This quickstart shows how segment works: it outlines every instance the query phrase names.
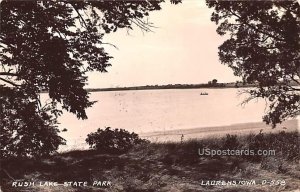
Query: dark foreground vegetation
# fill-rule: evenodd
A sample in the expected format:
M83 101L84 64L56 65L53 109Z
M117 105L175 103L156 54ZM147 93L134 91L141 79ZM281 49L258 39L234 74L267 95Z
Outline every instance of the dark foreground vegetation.
M299 189L300 185L299 181L300 177L299 132L281 132L274 134L263 134L242 136L228 135L222 138L210 138L202 140L191 140L178 143L150 143L144 142L135 146L125 153L104 153L96 150L82 151L72 151L54 155L48 158L32 159L7 159L1 161L1 187L4 192L43 191L93 192L94 191L129 191L127 192L142 191L182 191L233 192L242 191L246 192L285 191L292 191ZM245 149L249 148L254 150L263 149L271 149L276 151L276 156L200 156L198 153L199 148L222 149ZM59 183L70 181L87 181L89 185L84 187L74 186L65 186L47 187L43 186L23 187L12 187L12 182L15 181L34 181L36 182L55 181ZM218 180L224 181L237 180L255 180L256 185L229 185L225 186L217 185L203 185L203 181ZM269 186L272 184L261 185L262 180L266 180L285 181L284 185ZM112 186L95 186L91 185L96 181L110 181Z

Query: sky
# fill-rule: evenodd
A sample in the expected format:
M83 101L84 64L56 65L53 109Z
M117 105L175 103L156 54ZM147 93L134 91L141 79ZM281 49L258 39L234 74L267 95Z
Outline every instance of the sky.
M119 30L114 33L105 35L104 42L108 42L118 46L118 50L112 46L105 45L106 51L114 58L110 60L112 66L107 68L108 73L93 72L89 74L89 79L87 87L92 88L118 87L131 86L173 84L191 84L206 83L214 78L221 82L232 82L240 79L233 75L233 71L227 66L221 64L218 58L218 48L226 39L226 37L219 36L216 32L217 25L210 20L212 10L207 7L204 0L185 0L182 4L174 5L167 1L162 4L162 10L151 12L148 18L155 26L152 32L144 33L137 27L127 33L127 30Z

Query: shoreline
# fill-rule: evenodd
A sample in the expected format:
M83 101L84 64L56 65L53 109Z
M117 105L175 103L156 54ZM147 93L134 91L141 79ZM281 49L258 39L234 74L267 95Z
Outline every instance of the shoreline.
M299 119L293 119L284 122L273 129L269 126L262 122L255 122L241 123L221 126L203 127L184 129L179 129L162 131L158 131L142 133L137 133L141 138L149 140L154 143L169 142L181 142L182 138L185 141L192 139L217 138L221 137L226 136L226 134L246 135L251 133L258 134L262 129L264 133L274 133L278 132L283 131L287 132L296 131L300 132ZM61 145L57 152L63 152L75 150L88 150L89 148L88 144L85 143L85 139L81 140L72 140L70 144L65 145Z
M95 92L107 92L130 91L137 91L154 90L178 90L195 89L234 89L251 88L256 88L253 86L242 86L238 87L230 86L224 87L218 86L220 87L166 87L168 88L161 87L155 88L157 87L152 88L144 87L138 88L140 87L133 87L115 88L85 88L86 91L90 93ZM48 91L41 91L41 93L48 93Z
M254 86L250 85L248 86L241 86L237 87L233 86L213 86L205 87L199 86L201 87L193 86L185 86L187 87L182 86L176 87L177 86L165 87L157 87L153 86L148 87L144 86L138 87L129 87L111 88L87 88L86 90L89 92L98 92L117 91L133 91L152 90L160 90L171 89L175 90L194 89L230 89L249 88L255 88Z
M144 133L139 134L140 137L146 139L150 140L152 142L180 142L182 139L182 134L184 140L195 139L199 139L211 137L221 137L227 134L231 134L242 135L254 133L255 134L259 133L262 130L263 133L274 133L282 131L288 132L295 131L300 131L300 127L297 119L293 119L284 122L280 124L275 128L269 125L267 125L263 122L257 122L241 123L222 126L202 127L186 129L179 129L173 130L159 131Z

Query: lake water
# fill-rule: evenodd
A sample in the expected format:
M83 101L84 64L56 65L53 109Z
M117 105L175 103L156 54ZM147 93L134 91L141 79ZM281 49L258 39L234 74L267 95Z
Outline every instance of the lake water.
M66 128L69 130L60 134L67 140L69 145L83 142L88 133L96 131L99 128L103 128L107 126L114 128L121 128L138 133L144 133L158 131L163 131L179 129L187 129L214 126L221 126L239 123L258 122L262 120L262 116L265 111L265 101L253 101L242 107L241 104L246 95L239 96L238 93L241 89L230 88L226 89L175 89L153 90L125 91L93 92L90 94L91 100L99 101L87 110L88 120L78 120L75 115L68 113L63 114L59 119L60 123L60 128ZM204 92L209 95L199 95Z

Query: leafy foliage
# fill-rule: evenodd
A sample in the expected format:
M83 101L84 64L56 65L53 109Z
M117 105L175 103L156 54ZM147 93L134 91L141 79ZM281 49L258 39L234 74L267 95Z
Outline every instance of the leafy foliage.
M58 136L59 131L56 125L56 118L50 115L49 111L55 112L52 105L48 105L41 108L38 107L36 102L26 99L25 93L21 90L17 91L7 87L0 86L1 97L0 104L0 111L1 109L0 117L1 121L0 122L0 157L17 156L41 156L46 155L56 150L60 144L64 144L64 139Z
M270 123L274 126L279 123L288 118L297 116L300 111L300 101L299 88L294 86L300 86L300 51L300 25L299 21L300 11L300 7L297 1L209 1L207 3L208 7L215 9L210 19L218 25L217 32L221 35L227 34L229 38L219 48L219 57L222 63L227 65L233 69L234 74L243 78L244 83L255 84L257 88L247 92L251 95L245 102L258 97L264 98L269 101L269 111L263 118L266 123Z
M223 138L224 142L223 140L223 144L222 148L225 149L237 149L240 145L237 135L233 135L227 134L225 139L225 137Z
M108 127L104 130L103 130L99 128L97 132L88 134L86 141L90 146L90 148L95 149L102 152L109 153L122 153L126 152L134 146L139 144L146 143L147 141L143 139L139 138L139 136L135 133L130 133L127 131L123 129L116 129L112 130Z
M82 1L16 1L2 0L1 4L0 59L1 66L0 71L0 90L1 117L0 121L1 129L1 152L5 154L32 155L40 153L47 153L54 150L62 143L62 139L57 135L58 131L56 126L57 122L56 118L60 115L63 110L76 114L77 118L86 119L86 109L95 102L90 101L88 93L84 88L87 82L87 73L93 71L106 72L106 68L110 66L109 60L111 57L105 52L103 38L104 34L116 31L120 28L132 29L133 24L145 31L151 31L151 23L144 21L144 17L148 16L150 11L160 10L160 1ZM43 107L40 102L40 94L43 90L49 93L50 102ZM170 1L176 4L178 0ZM11 147L18 143L16 148Z
M299 133L297 132L288 132L280 131L279 133L275 134L270 134L260 133L256 135L252 134L247 136L245 141L250 149L254 150L256 154L258 150L266 150L270 149L275 150L276 154L276 156L281 156L288 160L293 161L298 161L299 159L299 151L300 147L299 142ZM259 161L264 157L262 156L253 156L249 157L250 160Z

